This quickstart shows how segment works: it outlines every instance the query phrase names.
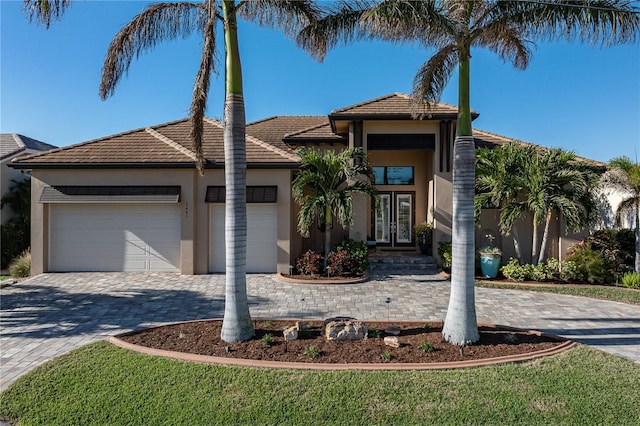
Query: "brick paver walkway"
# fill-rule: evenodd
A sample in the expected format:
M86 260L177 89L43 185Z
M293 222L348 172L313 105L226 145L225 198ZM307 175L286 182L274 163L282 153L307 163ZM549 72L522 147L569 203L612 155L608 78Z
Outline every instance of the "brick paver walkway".
M45 274L0 290L0 389L4 389L20 375L54 357L91 342L125 331L159 324L189 320L222 317L224 306L224 275L183 276L169 273L70 273L66 274ZM448 302L450 283L438 275L411 275L376 278L366 283L350 285L310 285L288 284L277 281L273 275L250 275L247 282L251 313L254 318L278 317L323 319L332 316L350 316L366 320L444 320ZM640 363L640 307L614 302L546 293L476 288L478 321L539 330L567 337ZM384 303L389 296L391 303Z

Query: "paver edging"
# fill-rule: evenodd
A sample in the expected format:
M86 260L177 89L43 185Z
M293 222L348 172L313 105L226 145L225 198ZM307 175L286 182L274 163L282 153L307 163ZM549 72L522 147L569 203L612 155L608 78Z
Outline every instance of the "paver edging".
M276 278L282 282L298 284L325 284L330 285L349 284L353 284L365 282L369 280L369 273L370 272L366 271L361 277L347 278L341 278L337 277L335 278L318 280L302 279L291 278L279 273L276 274Z
M549 349L523 354L474 360L450 362L430 363L362 363L342 364L291 362L283 362L222 357L194 354L150 348L126 342L118 337L133 334L140 330L124 333L107 338L108 342L116 346L142 354L162 357L189 362L194 362L207 364L230 365L261 368L341 371L348 370L438 370L464 368L528 361L560 353L574 347L578 343L558 336L533 330L526 330L513 327L483 323L478 323L478 327L500 328L505 330L524 331L534 335L550 337L564 342L559 345Z

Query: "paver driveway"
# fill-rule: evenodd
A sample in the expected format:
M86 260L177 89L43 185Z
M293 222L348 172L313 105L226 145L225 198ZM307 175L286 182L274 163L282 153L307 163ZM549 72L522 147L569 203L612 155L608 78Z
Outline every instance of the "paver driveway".
M224 308L224 275L183 276L169 273L69 273L65 274L45 274L0 290L0 358L1 389L5 388L20 375L54 357L78 347L120 332L158 324L188 320L222 317ZM438 275L416 275L390 276L355 285L310 285L288 284L277 281L273 275L249 275L248 288L252 317L326 318L331 316L346 315L367 320L444 320L451 284ZM578 297L522 291L476 288L478 321L539 330L568 337L640 363L640 306ZM388 304L384 303L388 296L392 301Z

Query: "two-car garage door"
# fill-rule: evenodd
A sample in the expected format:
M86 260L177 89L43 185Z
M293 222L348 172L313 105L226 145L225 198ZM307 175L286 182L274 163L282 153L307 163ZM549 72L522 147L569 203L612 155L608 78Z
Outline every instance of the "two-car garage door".
M180 260L180 218L177 204L52 204L50 208L49 271L167 271L178 272Z

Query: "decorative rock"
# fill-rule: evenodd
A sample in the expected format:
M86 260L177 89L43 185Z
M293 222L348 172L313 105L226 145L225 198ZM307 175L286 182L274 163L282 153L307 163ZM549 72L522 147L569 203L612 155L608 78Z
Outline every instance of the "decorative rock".
M384 337L384 344L388 346L390 346L396 348L400 347L400 345L398 337L394 336L388 336Z
M350 340L362 340L367 336L368 332L366 324L360 321L352 319L340 319L326 323L324 332L326 340L335 340L339 341Z
M385 329L385 333L395 336L398 336L400 333L400 327L396 325L392 325Z
M283 333L285 341L290 341L297 340L298 338L298 330L296 326L291 326L283 331Z
M296 327L298 331L303 330L307 330L308 328L308 326L306 322L298 321L296 323Z

